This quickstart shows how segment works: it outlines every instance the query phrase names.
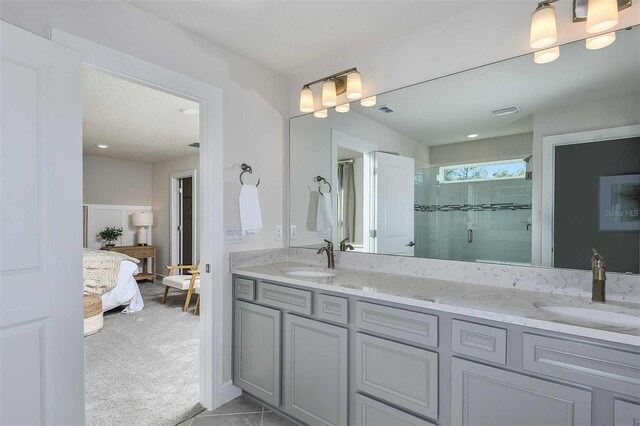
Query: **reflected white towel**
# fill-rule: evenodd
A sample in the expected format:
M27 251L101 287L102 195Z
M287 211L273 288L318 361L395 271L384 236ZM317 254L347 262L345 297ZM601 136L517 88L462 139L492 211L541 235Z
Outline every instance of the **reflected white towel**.
M252 234L259 233L263 227L257 187L253 185L244 184L241 188L239 199L239 203L241 228L243 234Z
M319 195L318 202L316 218L316 231L326 233L330 232L334 224L332 209L332 201L330 193L324 193Z

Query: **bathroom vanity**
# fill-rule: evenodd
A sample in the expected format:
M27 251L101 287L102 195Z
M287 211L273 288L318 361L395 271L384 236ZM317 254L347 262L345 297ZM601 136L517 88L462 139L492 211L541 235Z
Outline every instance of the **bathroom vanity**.
M631 426L640 423L640 310L613 304L602 307L614 318L610 325L577 322L557 317L553 310L541 308L557 306L592 306L582 298L350 269L327 270L287 262L234 269L234 383L251 395L301 423L312 425L600 425Z

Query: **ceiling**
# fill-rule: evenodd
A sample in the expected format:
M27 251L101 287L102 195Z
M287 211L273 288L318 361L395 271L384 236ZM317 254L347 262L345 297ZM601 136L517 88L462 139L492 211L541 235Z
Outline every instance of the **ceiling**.
M295 1L148 1L130 0L128 3L192 32L284 75L295 76L295 68L353 49L365 48L429 25L480 4L479 1L316 1L301 0Z
M199 149L187 146L197 141L199 134L199 122L198 115L189 116L182 113L181 109L199 109L198 103L121 79L112 75L86 66L83 70L83 153L108 157L155 163L166 160L197 154ZM98 148L96 144L105 144L109 146L106 150Z
M560 58L554 62L542 65L534 64L532 55L528 55L380 95L376 107L364 108L357 102L352 105L352 109L419 142L430 146L457 142L468 141L467 134L479 134L478 138L472 140L529 132L533 131L533 113L564 105L574 105L595 100L618 98L640 93L640 26L618 32L616 42L607 48L594 51L586 50L583 40L562 46ZM492 108L517 105L522 112L510 116L496 117L489 112ZM393 108L394 112L386 114L376 109L383 105Z

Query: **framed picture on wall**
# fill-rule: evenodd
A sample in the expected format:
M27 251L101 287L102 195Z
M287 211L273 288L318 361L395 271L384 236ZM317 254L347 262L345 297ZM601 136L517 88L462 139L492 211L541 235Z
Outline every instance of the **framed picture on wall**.
M630 175L606 176L601 176L599 183L599 231L640 231L640 174L628 174Z

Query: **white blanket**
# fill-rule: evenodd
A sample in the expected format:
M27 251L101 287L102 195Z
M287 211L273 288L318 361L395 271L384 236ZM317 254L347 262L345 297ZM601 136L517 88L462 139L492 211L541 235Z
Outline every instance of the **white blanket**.
M127 305L121 313L128 313L140 311L145 306L137 283L134 276L138 271L138 267L135 263L124 260L121 264L116 286L110 291L101 296L103 308L105 312L120 306Z

